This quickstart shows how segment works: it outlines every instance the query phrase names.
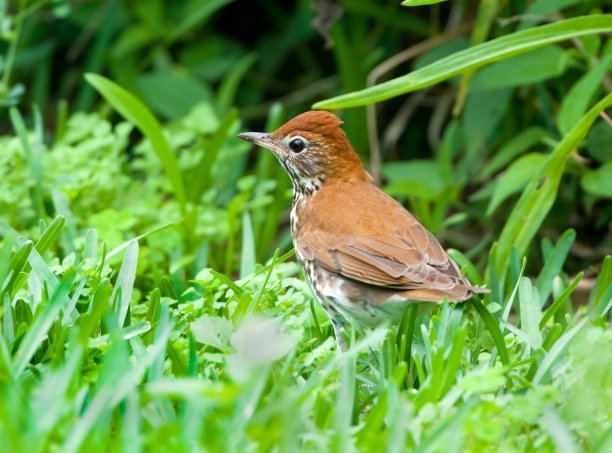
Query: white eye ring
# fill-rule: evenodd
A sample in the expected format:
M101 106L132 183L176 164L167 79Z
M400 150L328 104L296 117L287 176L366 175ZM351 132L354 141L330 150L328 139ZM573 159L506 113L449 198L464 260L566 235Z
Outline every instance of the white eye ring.
M301 136L297 135L290 138L288 145L289 150L293 153L298 154L308 149L309 147L309 142Z

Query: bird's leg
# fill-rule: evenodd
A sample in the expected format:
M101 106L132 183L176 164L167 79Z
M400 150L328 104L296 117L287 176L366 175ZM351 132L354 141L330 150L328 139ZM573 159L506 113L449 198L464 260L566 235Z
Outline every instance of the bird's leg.
M338 349L343 352L346 352L348 348L345 340L343 335L342 335L345 331L343 323L337 320L332 316L330 314L330 318L333 328L337 343Z

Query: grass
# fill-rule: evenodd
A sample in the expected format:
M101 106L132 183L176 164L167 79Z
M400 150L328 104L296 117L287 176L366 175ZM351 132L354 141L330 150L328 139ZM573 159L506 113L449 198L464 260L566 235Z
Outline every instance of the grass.
M0 339L2 390L2 443L10 451L45 451L53 447L65 451L100 450L145 451L192 450L197 446L210 450L278 449L284 451L372 449L435 451L453 449L476 451L500 446L518 451L531 444L549 452L569 441L579 450L609 444L610 379L605 370L612 341L605 319L611 304L609 259L593 291L593 307L567 312L564 302L576 284L567 285L560 272L549 272L550 265L561 270L565 253L555 251L565 243L558 243L535 286L523 276L514 283L519 290L506 299L484 305L478 301L455 305L443 304L431 314L417 316L413 309L399 327L377 329L364 336L354 329L348 353L336 353L329 322L317 305L311 317L311 295L299 276L298 265L285 254L236 282L208 268L201 269L182 295L171 294L174 288L154 288L144 299L131 298L139 252L138 241L128 241L121 261L111 266L93 242L84 249L98 253L51 266L32 251L54 246L64 219L58 218L46 229L36 246L7 236L0 253L14 255L3 275L18 275L3 286L4 314ZM542 305L541 286L552 288L552 303L548 309ZM521 314L512 323L502 308L515 303ZM27 252L31 270L25 274ZM582 409L586 404L590 409L586 417Z
M444 9L433 9L430 17L361 1L347 2L347 15L328 30L337 45L331 56L341 76L332 80L335 96L317 106L373 103L463 73L460 81L438 84L426 109L431 119L407 128L405 114L420 99L408 97L390 123L408 139L400 145L386 149L388 161L376 172L386 178L385 190L402 200L427 227L460 250L448 251L474 284L485 284L491 292L461 304L441 304L427 314L409 305L400 324L367 330L356 324L348 329L348 352L336 351L333 329L324 310L317 303L293 254L285 221L291 198L290 181L269 153L249 154L251 147L234 137L249 128L241 123L243 111L232 107L245 99L260 103L251 112L265 110L265 130L274 130L290 115L280 103L261 103L271 92L296 89L323 76L312 51L309 2L300 2L294 13L276 11L276 24L248 43L266 49L270 41L290 43L265 57L217 35L206 25L217 10L233 7L229 0L141 9L83 3L90 11L77 12L107 19L87 24L94 45L80 72L89 72L75 99L59 103L55 120L42 122L49 109L11 107L6 122L15 132L0 136L0 451L612 451L612 257L605 256L612 213L607 186L596 183L609 180L609 126L599 118L612 103L607 75L612 56L609 38L596 32L610 29L610 17L570 2L562 10L552 2L536 2L517 12L513 2L484 1L477 15L469 49L452 32L414 62L412 72L364 90L369 71L385 57L380 67L398 66L405 44L400 38L414 28L419 40L442 29ZM20 2L2 76L0 102L4 106L19 105L32 37L44 36L47 22L30 23L46 2ZM47 103L60 94L45 91L45 67L50 67L51 54L41 54L30 97ZM354 143L367 143L363 110L352 110L344 119ZM432 8L450 8L449 16L465 20L459 2L441 2ZM568 17L548 25L532 26L535 17L564 14ZM113 29L119 17L129 21L127 32L116 39ZM500 14L519 14L517 27L502 23ZM288 81L283 54L300 77ZM94 89L105 102L93 113ZM426 140L431 153L418 154ZM434 1L405 2L408 5L439 3ZM544 43L567 41L533 51Z

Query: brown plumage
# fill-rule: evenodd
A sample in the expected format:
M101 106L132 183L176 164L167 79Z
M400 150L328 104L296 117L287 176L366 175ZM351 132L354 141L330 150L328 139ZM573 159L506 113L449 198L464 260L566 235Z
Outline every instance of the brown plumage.
M467 300L473 293L487 291L472 286L445 252L433 235L422 226L403 206L376 187L340 126L342 122L333 114L323 111L311 111L297 116L270 134L247 133L237 136L272 150L291 178L294 186L294 196L291 218L292 235L296 252L319 301L328 312L333 323L339 347L345 349L346 345L340 333L347 314L368 325L373 325L386 318L400 319L405 305L411 301L441 302L445 299L456 302Z

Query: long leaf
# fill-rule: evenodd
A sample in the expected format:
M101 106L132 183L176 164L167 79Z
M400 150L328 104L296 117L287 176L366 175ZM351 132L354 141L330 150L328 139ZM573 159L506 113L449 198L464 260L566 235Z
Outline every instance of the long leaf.
M139 249L137 241L132 240L128 245L117 279L117 281L111 297L111 301L115 300L117 291L121 290L121 298L117 302L115 310L118 316L119 327L122 327L127 314L132 294L138 259L138 253Z
M582 16L532 28L503 36L487 42L453 54L427 66L405 75L366 89L357 91L315 103L313 108L320 109L335 109L360 106L380 101L394 97L429 86L464 72L504 58L522 53L553 43L571 38L588 34L612 32L612 14L598 15Z
M164 136L160 125L149 109L138 99L127 91L107 78L96 74L88 73L85 78L119 113L129 121L135 124L138 128L150 141L154 151L160 160L174 191L182 212L186 212L186 199L182 176L176 157L173 151Z

